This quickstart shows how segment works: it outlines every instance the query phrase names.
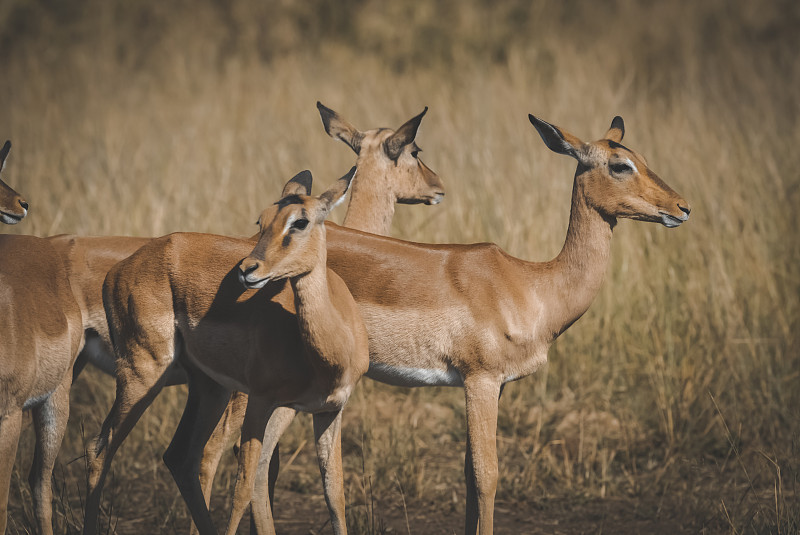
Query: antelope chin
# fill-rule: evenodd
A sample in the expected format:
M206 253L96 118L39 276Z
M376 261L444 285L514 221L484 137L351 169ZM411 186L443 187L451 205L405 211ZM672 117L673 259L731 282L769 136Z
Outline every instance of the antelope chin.
M430 205L437 205L441 203L443 199L444 195L443 193L438 193L433 196L428 198L425 202L425 204Z
M266 277L259 279L254 280L245 275L239 270L238 276L239 280L243 285L247 289L258 289L262 288L270 281L270 277Z
M26 215L28 211L24 211L22 215L13 214L5 212L0 211L0 221L5 224L12 225L19 223Z
M683 217L676 217L670 214L663 212L658 212L661 217L661 224L668 228L673 228L678 226L688 219L688 215L684 214L683 213Z

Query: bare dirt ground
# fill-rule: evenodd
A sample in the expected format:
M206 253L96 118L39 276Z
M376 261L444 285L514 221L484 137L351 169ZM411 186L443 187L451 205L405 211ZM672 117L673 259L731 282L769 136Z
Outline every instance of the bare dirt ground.
M655 501L610 499L577 503L561 501L548 503L544 508L533 505L496 502L494 527L497 534L570 535L613 533L624 535L644 534L653 535L668 535L680 533L714 533L699 526L696 518L687 518L684 511L673 509ZM413 504L409 507L407 520L401 504L385 504L375 520L375 532L405 534L459 534L464 532L463 505L449 504ZM330 533L323 496L311 496L286 492L276 498L276 531L288 535L304 535ZM247 522L243 522L239 533L246 533Z
M497 503L495 511L495 531L499 533L566 534L612 533L629 534L645 533L652 534L670 534L686 532L686 528L674 514L666 514L650 518L646 512L652 510L652 505L614 500L573 505L566 503L554 504L546 510L540 510L535 507ZM409 511L407 523L402 508L394 507L382 519L387 532L396 533L445 534L463 533L464 525L463 512L433 504ZM305 520L311 518L313 512L303 513L303 504L311 505L312 501L301 497L287 496L284 500L296 502L278 517L276 525L281 532L298 535L321 532L320 526L326 522L324 514L315 520L322 523L312 524Z

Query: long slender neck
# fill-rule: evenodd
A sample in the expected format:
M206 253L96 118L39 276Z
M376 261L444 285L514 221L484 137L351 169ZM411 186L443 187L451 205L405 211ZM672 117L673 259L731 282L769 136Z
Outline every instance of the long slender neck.
M551 313L549 322L550 332L557 336L578 319L588 308L598 293L603 282L610 256L610 247L613 228L616 222L613 218L605 217L588 205L580 178L576 175L573 189L570 219L566 237L562 250L556 258L547 264L549 273L549 283L543 290L550 306Z
M375 187L384 181L369 180L374 177L361 177L357 175L354 182L351 186L350 199L347 211L342 226L380 235L389 235L395 208L395 197L383 188ZM358 179L359 178L367 178L366 182Z
M301 276L291 278L290 282L294 291L296 313L299 325L305 344L323 358L327 357L327 352L322 350L326 340L337 331L337 316L334 312L328 283L325 248L323 249L322 258L311 271Z

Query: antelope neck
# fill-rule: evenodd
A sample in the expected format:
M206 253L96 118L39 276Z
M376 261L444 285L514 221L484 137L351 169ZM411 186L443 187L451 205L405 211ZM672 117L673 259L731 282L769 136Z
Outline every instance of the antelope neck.
M325 257L312 270L301 276L291 278L290 282L293 290L296 313L301 330L307 335L307 343L314 347L319 347L324 340L337 332L336 315L331 312L332 306Z
M364 186L359 180L351 184L350 201L342 225L349 228L380 235L386 235L390 233L392 221L395 210L395 200L392 194Z
M569 224L564 244L561 251L556 258L545 264L547 285L540 286L542 292L546 293L548 302L554 306L550 310L559 312L552 315L551 331L556 337L583 315L597 295L603 282L610 256L610 246L614 221L602 215L588 204L579 176L575 175Z

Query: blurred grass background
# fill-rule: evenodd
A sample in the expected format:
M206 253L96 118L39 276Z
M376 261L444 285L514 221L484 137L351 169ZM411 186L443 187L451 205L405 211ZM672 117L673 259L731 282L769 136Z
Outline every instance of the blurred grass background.
M601 136L617 113L626 119L626 144L644 154L655 172L693 204L692 219L676 230L624 220L617 228L606 283L588 313L553 346L545 371L508 386L500 403L498 526L509 507L540 516L559 504L593 500L630 500L648 518L677 518L686 533L797 533L800 529L800 355L800 243L797 236L800 195L800 98L800 4L789 1L673 1L445 0L425 3L360 0L290 2L200 1L0 0L0 136L14 143L3 177L32 203L29 218L4 232L153 235L179 230L250 236L260 210L275 199L284 181L302 168L312 169L319 189L353 165L353 152L326 136L314 105L318 99L360 128L395 127L430 105L418 137L425 161L445 180L447 199L438 207L400 207L395 219L394 236L429 242L494 241L516 257L543 261L557 254L566 233L574 161L549 152L525 117L533 113L587 140ZM347 408L343 435L352 533L369 532L404 499L410 516L429 507L463 521L464 398L461 389L397 389L364 380ZM160 458L177 422L186 392L173 387L163 393L118 455L108 501L117 533L182 532L189 516ZM113 379L89 371L74 385L71 422L57 473L59 530L67 534L80 525L83 467L79 457L86 439L96 433L113 399ZM279 480L279 492L320 494L308 420L290 429L283 454L299 454ZM10 507L10 533L30 533L30 497L24 481L32 449L31 431L20 448ZM218 479L215 513L224 522L234 470L227 454Z

